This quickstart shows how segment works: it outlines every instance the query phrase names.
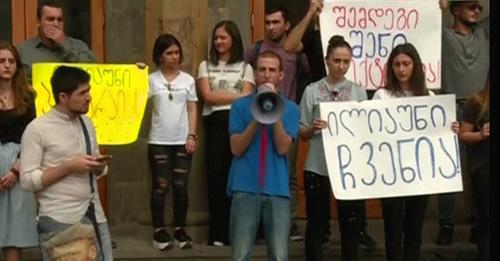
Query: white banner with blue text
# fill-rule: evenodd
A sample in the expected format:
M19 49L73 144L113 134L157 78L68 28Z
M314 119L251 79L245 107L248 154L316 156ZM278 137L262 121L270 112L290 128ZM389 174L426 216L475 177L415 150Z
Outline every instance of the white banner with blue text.
M320 104L321 118L327 121L328 125L322 132L325 156L333 192L337 199L346 200L380 198L458 192L463 191L458 137L451 129L451 123L456 120L455 95L437 95L432 96L365 101L361 102L326 102Z

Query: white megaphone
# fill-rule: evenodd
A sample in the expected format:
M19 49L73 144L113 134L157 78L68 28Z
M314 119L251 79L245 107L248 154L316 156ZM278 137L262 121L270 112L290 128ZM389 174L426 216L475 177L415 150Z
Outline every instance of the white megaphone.
M258 86L256 95L251 107L251 111L254 118L260 123L266 125L275 123L281 116L283 112L284 108L284 100L279 94L275 92L271 86L263 84Z

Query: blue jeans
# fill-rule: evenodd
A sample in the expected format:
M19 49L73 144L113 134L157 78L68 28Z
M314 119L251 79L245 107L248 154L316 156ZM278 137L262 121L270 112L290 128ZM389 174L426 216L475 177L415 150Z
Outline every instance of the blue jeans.
M44 261L50 261L50 257L43 247L43 242L50 238L53 232L60 231L68 228L72 224L67 224L61 223L47 216L40 216L38 222L37 227L39 235L40 245L40 250ZM101 246L102 248L98 250L99 254L97 260L104 261L113 261L113 256L111 238L107 222L98 223L98 228L101 241Z
M251 252L255 239L261 217L264 224L267 246L268 260L279 261L284 261L288 260L288 240L290 224L290 199L285 197L280 197L249 193L239 192L233 194L230 215L230 238L232 250L232 261L242 261L251 260Z

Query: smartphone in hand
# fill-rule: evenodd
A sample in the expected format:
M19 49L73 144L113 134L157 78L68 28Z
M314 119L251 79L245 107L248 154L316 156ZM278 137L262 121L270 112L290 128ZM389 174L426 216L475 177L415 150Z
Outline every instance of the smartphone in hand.
M106 155L99 155L96 159L96 161L102 162L110 160L112 157L113 156L108 154Z

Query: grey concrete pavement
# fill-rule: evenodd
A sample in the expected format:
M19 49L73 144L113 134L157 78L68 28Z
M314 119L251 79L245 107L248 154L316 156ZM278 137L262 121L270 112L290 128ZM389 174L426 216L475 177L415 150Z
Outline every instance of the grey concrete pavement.
M152 247L152 228L146 225L130 224L119 224L111 227L112 238L119 245L114 251L115 260L222 260L230 260L230 247L215 247L206 245L207 231L207 226L187 227L187 231L191 236L194 242L194 248L182 250L176 247L166 251L160 251ZM423 252L425 261L473 261L476 254L475 246L467 241L469 233L469 226L465 224L457 224L453 244L445 247L435 245L434 241L438 232L438 227L435 221L429 220L424 227L424 237ZM369 253L361 249L361 261L380 261L385 260L384 248L383 223L382 219L368 219L368 232L377 242L377 250ZM337 222L332 220L332 233L329 243L325 245L326 260L340 260L340 242ZM304 241L294 242L290 241L289 248L289 260L293 261L304 260ZM253 252L253 261L267 260L265 245L255 245ZM24 252L23 260L39 260L39 255L37 249L29 249ZM303 233L305 228L306 220L298 220L300 231Z

